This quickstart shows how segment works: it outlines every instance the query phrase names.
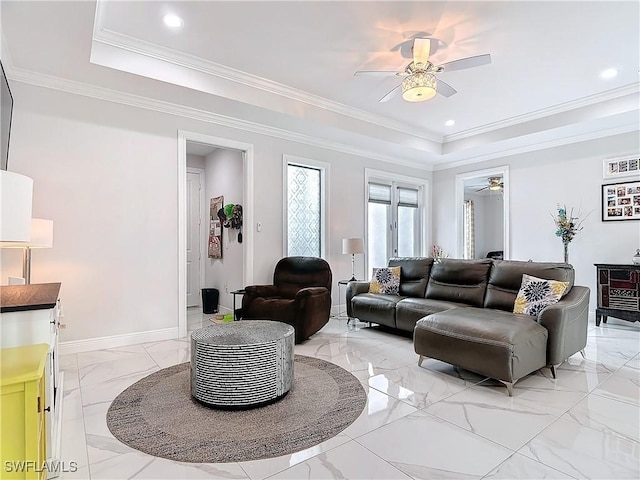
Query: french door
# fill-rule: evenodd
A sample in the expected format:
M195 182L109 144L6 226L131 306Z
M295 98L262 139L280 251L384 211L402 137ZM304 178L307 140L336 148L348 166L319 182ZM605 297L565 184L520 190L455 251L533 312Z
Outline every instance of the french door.
M369 274L373 268L386 266L390 257L413 257L422 255L422 223L424 205L422 204L423 192L423 186L402 182L391 181L380 179L370 179L367 185L367 247Z

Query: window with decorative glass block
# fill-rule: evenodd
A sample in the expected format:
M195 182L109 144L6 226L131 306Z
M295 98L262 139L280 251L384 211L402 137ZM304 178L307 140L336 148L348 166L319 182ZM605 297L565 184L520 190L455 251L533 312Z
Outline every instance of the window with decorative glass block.
M287 225L286 232L287 256L305 256L324 257L324 168L316 166L287 162Z
M370 273L373 268L386 266L390 257L409 257L421 255L421 221L423 209L420 201L422 186L381 180L370 180L368 184L367 223L367 256Z

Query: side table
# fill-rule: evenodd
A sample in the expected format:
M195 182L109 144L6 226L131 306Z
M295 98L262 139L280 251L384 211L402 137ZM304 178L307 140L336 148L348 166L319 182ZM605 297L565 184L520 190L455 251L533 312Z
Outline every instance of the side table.
M339 318L346 316L347 318L347 322L348 324L351 320L347 313L346 298L346 288L348 284L351 280L338 280L338 293L340 301L345 300L344 309L345 310L341 310L341 303L338 304L338 312L336 316ZM341 292L343 286L345 287L345 291L344 296Z
M241 311L239 314L238 311L242 309L236 309L236 297L239 295L243 295L246 293L245 289L239 289L237 290L229 292L233 295L233 310L234 320L241 320L242 316Z

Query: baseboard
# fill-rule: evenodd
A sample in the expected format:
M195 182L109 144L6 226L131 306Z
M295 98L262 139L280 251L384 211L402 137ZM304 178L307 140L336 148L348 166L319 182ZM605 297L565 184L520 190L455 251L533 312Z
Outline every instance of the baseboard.
M59 349L60 355L70 354L112 348L126 346L141 343L160 341L178 338L179 332L177 327L141 332L80 340L64 342L59 342Z

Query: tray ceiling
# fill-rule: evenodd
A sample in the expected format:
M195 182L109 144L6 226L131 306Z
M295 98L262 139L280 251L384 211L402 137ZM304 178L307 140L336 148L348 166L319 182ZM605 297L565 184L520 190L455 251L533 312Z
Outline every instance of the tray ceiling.
M208 111L225 112L282 129L396 156L426 168L439 168L543 146L638 129L640 35L638 2L516 2L268 2L197 2L2 2L2 32L11 60L8 76L37 83L37 77L60 79ZM402 79L352 76L356 70L399 70L409 63L397 46L419 34L437 40L430 60L437 64L489 52L492 64L439 75L459 92L448 99L439 95L427 102L409 103L397 98L383 104L377 101ZM167 12L181 16L185 25L173 31L161 22ZM599 77L605 68L616 68L619 74L611 80Z

